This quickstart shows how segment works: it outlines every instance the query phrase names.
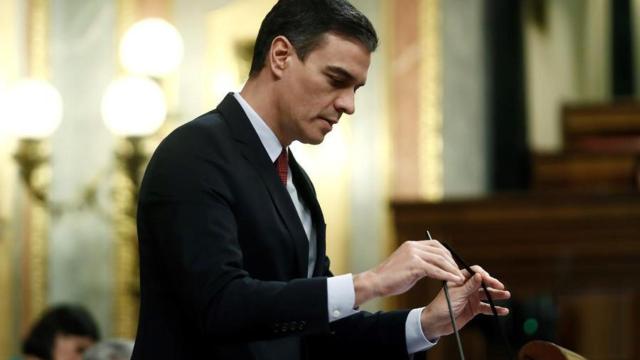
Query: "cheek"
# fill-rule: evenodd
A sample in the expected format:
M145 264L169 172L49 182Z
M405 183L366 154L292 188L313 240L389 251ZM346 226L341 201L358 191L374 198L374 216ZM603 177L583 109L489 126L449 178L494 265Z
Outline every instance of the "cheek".
M327 111L332 105L332 95L330 87L322 77L305 76L297 81L293 81L288 84L289 91L287 95L290 115L299 122L306 123L313 122L313 119Z

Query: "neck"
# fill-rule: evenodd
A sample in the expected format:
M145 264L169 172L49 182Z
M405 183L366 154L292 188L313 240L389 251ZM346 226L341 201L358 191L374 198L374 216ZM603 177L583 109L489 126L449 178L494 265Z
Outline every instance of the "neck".
M264 121L274 133L283 147L289 146L292 141L285 134L285 130L280 121L281 120L278 96L278 92L273 81L265 81L264 76L264 71L254 78L250 78L245 84L240 94L245 100L256 112Z

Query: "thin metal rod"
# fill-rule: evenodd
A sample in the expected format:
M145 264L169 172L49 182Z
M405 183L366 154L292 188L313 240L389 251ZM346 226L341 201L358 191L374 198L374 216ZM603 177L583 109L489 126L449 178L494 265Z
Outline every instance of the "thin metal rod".
M508 359L514 359L513 353L510 346L507 335L504 328L501 324L494 302L490 293L483 280L481 284L489 304L492 311L495 323L499 330L502 340L505 352ZM451 246L444 242L441 244L450 251L456 262L460 264L463 268L469 272L470 276L474 276L475 273L461 256L452 249Z
M462 346L461 340L455 319L453 309L450 298L448 286L446 281L443 281L443 287L447 304L451 322L453 330L455 334L459 355L461 360L465 360L464 352ZM427 236L429 240L433 240L430 233L427 229Z
M452 304L451 303L448 288L446 281L443 281L443 286L445 295L447 302L450 317L452 326L455 334L458 350L461 360L465 360L464 352L462 346L460 337L453 312Z

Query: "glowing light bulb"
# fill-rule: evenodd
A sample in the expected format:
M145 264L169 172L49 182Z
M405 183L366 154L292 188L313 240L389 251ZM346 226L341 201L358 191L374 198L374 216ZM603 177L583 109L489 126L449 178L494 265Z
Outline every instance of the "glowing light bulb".
M63 110L63 102L59 91L47 81L35 79L24 79L18 81L7 89L0 98L0 108L4 114L0 117L2 124L1 128L6 129L8 133L21 138L41 139L50 136L59 126L62 120Z
M135 76L130 76L114 80L107 88L102 100L101 111L103 119L107 127L115 134L121 136L146 136L155 132L162 124L166 118L167 108L163 92L157 83L147 78Z
M155 77L166 75L177 68L182 60L184 48L183 44L183 40L180 34L174 26L165 20L158 18L148 18L135 23L124 35L119 48L120 59L122 64L130 73Z

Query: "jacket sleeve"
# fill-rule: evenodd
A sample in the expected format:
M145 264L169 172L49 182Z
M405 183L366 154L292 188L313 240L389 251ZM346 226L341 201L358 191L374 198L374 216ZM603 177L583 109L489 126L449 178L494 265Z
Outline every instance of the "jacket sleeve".
M406 349L405 330L405 323L409 311L400 311L371 313L363 311L330 324L331 331L327 334L311 336L309 340L310 359L354 359L358 358L369 359L410 359Z

